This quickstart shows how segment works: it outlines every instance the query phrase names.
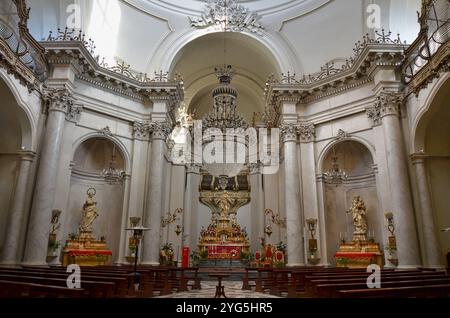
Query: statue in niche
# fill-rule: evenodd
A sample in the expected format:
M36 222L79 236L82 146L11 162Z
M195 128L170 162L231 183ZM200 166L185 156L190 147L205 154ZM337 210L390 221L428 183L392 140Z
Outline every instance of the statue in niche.
M366 208L361 196L357 196L353 198L351 209L346 213L351 213L354 226L355 229L353 237L353 242L363 242L367 241L367 231L368 227L367 223Z
M97 211L97 202L94 201L94 197L97 191L93 188L89 188L87 192L88 197L85 202L83 206L82 217L82 219L80 223L79 228L80 233L91 233L92 231L92 224L94 221L99 215Z

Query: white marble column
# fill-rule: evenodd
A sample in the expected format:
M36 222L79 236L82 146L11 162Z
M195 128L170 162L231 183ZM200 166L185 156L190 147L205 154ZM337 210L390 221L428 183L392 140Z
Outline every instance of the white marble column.
M161 228L161 218L163 214L163 198L165 169L164 168L165 155L166 147L165 142L171 130L167 122L153 122L150 124L151 138L152 140L151 149L147 203L144 219L144 226L150 229L144 236L143 245L142 264L151 265L159 265L160 238Z
M425 248L423 252L424 261L424 265L429 268L443 268L444 266L443 259L441 255L440 245L437 233L439 233L435 225L432 209L432 200L427 176L426 165L426 154L414 154L412 157L412 162L415 168L421 214L424 244Z
M396 226L397 248L397 252L400 268L412 268L417 267L421 264L414 212L411 195L407 166L407 161L399 115L401 100L401 95L383 91L378 98L376 106L379 108L384 135L387 160L388 175L391 194L391 208L394 215L394 221Z
M19 169L17 177L17 181L15 187L14 196L8 220L6 236L0 261L0 264L5 265L16 265L20 263L21 257L19 249L20 245L20 238L22 231L22 226L26 226L23 221L26 216L26 209L28 182L30 178L30 171L36 153L29 151L19 151Z
M191 250L196 248L191 245L192 225L191 227L192 221L192 200L196 200L193 197L193 193L194 187L199 186L194 183L194 178L197 172L198 167L191 165L186 165L186 180L184 197L183 220L182 246L191 248L189 249Z
M72 97L67 90L51 90L46 97L49 104L48 111L47 124L43 138L38 167L37 176L29 222L23 264L28 265L46 265L47 248L50 229L51 214L53 208L57 177L57 172L59 164L64 128L66 117L71 118L77 116L81 111L79 107L74 106Z
M284 181L285 189L285 204L287 224L287 250L288 266L300 266L305 265L304 244L303 226L302 223L300 199L300 186L297 147L298 126L294 123L286 123L281 126L282 139L284 146L284 157L285 177Z

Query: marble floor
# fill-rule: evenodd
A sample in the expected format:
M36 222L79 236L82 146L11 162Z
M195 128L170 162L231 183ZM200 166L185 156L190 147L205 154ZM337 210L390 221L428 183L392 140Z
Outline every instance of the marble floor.
M234 281L224 281L223 284L225 288L225 295L229 298L280 298L275 296L267 294L262 293L258 293L253 291L242 290L242 282ZM176 293L170 295L160 296L155 298L213 298L215 294L217 282L215 281L202 281L201 284L202 290L195 290L186 292Z

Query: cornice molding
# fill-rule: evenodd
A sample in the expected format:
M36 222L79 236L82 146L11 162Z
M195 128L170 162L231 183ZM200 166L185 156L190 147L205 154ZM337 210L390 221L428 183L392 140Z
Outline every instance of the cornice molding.
M356 43L354 51L355 56L347 60L344 64L337 66L332 62L328 63L322 68L320 72L312 75L304 76L300 79L290 72L281 75L281 80L277 80L273 75L267 80L265 93L266 97L266 104L265 121L268 126L274 126L278 122L280 117L281 103L288 99L295 102L307 104L324 98L328 98L343 93L347 91L373 82L373 75L378 68L387 68L398 69L404 58L404 53L405 45L401 43L399 38L392 40L390 37L391 33L385 33L383 29L376 39L371 39L366 35L363 40Z
M64 113L67 121L73 122L77 122L81 114L82 110L82 105L76 104L76 100L68 89L64 87L65 88L44 88L42 97L47 107L47 112L57 111Z
M164 72L156 73L153 79L149 78L146 74L141 74L130 73L129 66L122 62L115 66L109 67L104 63L99 61L99 56L94 57L93 45L90 41L85 40L84 35L79 35L75 36L63 36L55 37L49 36L50 40L42 41L41 44L46 50L46 56L49 64L64 64L73 66L76 71L76 77L86 82L138 100L151 99L157 96L162 99L165 95L167 99L173 99L180 101L184 99L184 84L182 79L178 76L171 81Z

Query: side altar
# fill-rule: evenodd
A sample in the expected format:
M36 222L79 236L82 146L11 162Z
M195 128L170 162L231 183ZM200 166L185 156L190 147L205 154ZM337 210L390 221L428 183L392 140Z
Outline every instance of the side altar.
M96 206L97 202L94 201L94 197L96 193L95 189L91 188L87 192L87 198L82 210L82 219L79 225L77 235L70 236L66 243L63 253L63 265L66 266L70 264L77 264L81 266L92 266L109 265L111 264L112 252L108 250L106 241L104 237L99 240L95 239L92 234L92 225L94 221L99 215Z
M367 231L368 229L366 213L366 208L364 203L360 196L356 196L353 200L351 209L346 213L351 213L355 230L354 230L352 242L342 242L338 251L336 252L335 257L338 267L359 268L365 268L372 264L376 264L383 268L384 262L384 257L379 244L367 239Z
M246 229L241 227L237 220L237 210L250 202L249 191L235 191L228 189L219 191L201 191L200 201L211 208L212 214L211 222L206 229L203 227L200 233L198 248L200 253L207 254L208 260L240 260L242 255L249 253L250 248L248 235ZM230 181L230 184L235 182Z

